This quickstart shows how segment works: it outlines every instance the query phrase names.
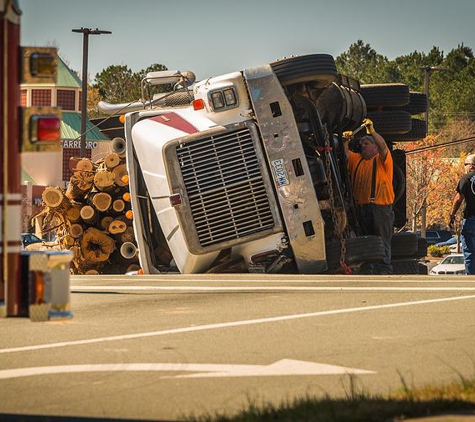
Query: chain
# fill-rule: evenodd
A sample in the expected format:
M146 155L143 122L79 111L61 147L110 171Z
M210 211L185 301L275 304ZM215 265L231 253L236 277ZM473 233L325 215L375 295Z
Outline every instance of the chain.
M343 231L340 227L337 217L333 192L333 187L331 167L331 154L330 137L327 129L325 125L322 125L322 130L324 137L325 146L324 151L325 157L326 171L326 175L328 183L328 188L330 199L329 198L330 204L331 216L335 232L338 239L340 243L340 257L339 262L340 266L344 269L345 274L351 274L351 270L345 262L346 254L346 242L343 236Z

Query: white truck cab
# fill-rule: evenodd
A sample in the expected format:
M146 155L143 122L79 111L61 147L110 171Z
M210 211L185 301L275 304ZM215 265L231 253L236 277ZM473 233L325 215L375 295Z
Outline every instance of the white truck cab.
M382 253L380 238L356 237L354 213L341 135L344 130L352 130L360 126L366 114L366 106L354 84L338 75L333 58L326 54L292 57L258 67L211 78L192 84L194 77L191 72L165 71L148 74L141 88L163 83L175 83L178 88L166 94L156 95L148 101L131 105L125 119L125 140L113 140L120 152L126 152L134 217L134 227L142 268L145 273L177 271L183 274L224 271L321 273L341 270L342 266L359 264L365 259L377 259ZM101 110L113 113L124 106L99 104Z

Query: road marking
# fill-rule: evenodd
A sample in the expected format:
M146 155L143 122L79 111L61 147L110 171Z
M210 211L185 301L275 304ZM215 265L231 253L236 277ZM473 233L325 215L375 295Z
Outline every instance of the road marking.
M158 286L71 286L71 292L119 291L207 291L211 292L215 291L219 292L228 291L321 291L371 291L424 292L454 292L458 291L471 292L475 292L475 287L366 287L362 286L358 287L336 287L329 286L325 287L285 286L263 287L251 286L232 286L228 287L212 286Z
M20 368L0 371L0 380L42 375L93 372L113 372L126 371L163 372L167 371L178 372L199 372L194 374L170 376L166 378L194 378L217 377L237 377L307 375L334 375L357 374L373 374L377 372L353 368L287 359L283 359L272 364L266 365L209 364L183 363L147 363L103 364L70 365Z
M37 345L0 349L0 354L38 350L62 347L83 345L111 341L118 341L158 336L186 333L251 325L317 317L360 312L409 306L421 305L464 300L475 299L475 294L468 296L458 296L454 297L425 300L359 307L315 312L302 314L287 315L257 319L236 321L201 325L149 332L122 335L89 339Z

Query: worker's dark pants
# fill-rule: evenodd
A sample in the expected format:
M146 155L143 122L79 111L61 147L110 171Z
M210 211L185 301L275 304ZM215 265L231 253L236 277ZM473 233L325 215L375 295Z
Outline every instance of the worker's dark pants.
M466 274L471 275L475 275L475 216L471 216L463 220L462 226L461 237L462 253L463 251L466 273Z
M391 255L391 240L393 232L394 213L391 205L364 204L366 205L358 205L358 219L363 235L376 235L382 237L385 255L383 261L365 267L368 273L381 274L392 274Z

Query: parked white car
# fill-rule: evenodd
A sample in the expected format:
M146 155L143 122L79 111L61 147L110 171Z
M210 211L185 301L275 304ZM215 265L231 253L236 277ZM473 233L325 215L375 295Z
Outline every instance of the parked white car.
M433 275L464 275L465 273L464 257L463 254L452 254L447 256L435 266L431 269L430 274Z

